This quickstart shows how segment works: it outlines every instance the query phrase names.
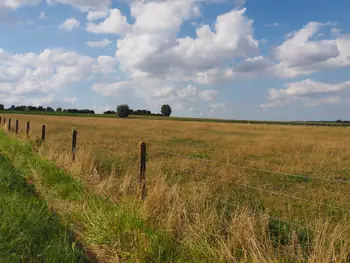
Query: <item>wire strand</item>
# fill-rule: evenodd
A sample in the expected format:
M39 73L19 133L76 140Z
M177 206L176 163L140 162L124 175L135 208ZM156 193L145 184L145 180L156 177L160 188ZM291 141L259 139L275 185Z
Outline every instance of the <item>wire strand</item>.
M231 182L234 184L239 186L248 188L272 194L273 195L277 195L293 199L304 202L309 203L317 207L320 206L325 206L334 209L342 210L341 211L345 212L347 211L343 208L336 206L331 205L321 202L318 203L316 202L311 201L307 199L295 196L273 191L271 190L258 187L256 187L244 184L240 184L235 182Z
M313 176L312 177L304 175L293 174L278 172L273 171L265 169L263 169L252 167L244 166L235 164L227 163L211 160L199 158L183 155L171 152L165 151L160 151L159 153L167 154L182 157L188 159L196 160L201 161L212 163L229 166L248 170L260 171L261 172L273 174L282 176L300 178L312 180L317 180L331 182L346 183L350 183L350 180L346 180L336 179L317 177Z
M302 225L298 223L294 222L284 219L267 214L268 217L274 220L275 220L289 224L296 226L300 228L308 229L309 230L313 231L317 233L319 233L318 231L314 230L307 226ZM236 205L232 203L227 201L228 200L223 200L219 198L215 198L217 201L232 205L237 207ZM255 214L254 214L255 216L257 215Z

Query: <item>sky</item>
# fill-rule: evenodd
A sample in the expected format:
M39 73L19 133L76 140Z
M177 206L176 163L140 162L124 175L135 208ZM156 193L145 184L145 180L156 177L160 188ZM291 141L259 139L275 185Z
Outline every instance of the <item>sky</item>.
M12 105L26 105L93 109L97 112L113 110L120 104L127 104L134 109L148 109L157 114L162 104L168 104L172 107L174 116L205 117L228 119L274 120L350 120L350 0L295 0L291 1L257 0L0 0L0 103L8 107Z

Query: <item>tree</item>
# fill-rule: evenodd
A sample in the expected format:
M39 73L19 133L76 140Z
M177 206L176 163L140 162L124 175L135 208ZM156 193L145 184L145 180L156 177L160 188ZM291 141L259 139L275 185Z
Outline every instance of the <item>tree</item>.
M58 108L57 107L56 112L62 112L62 108Z
M37 107L33 106L27 106L26 109L28 111L37 111Z
M2 104L0 104L0 110L4 110L4 105Z
M47 107L46 110L48 112L54 112L54 109L51 107Z
M167 105L162 105L161 109L161 113L165 116L170 117L170 116L172 112L172 110L170 106L166 104Z
M107 110L109 111L105 111L104 114L116 114L116 112L114 111Z
M124 104L120 105L117 108L117 116L121 118L126 118L128 117L130 113L130 109L128 105Z

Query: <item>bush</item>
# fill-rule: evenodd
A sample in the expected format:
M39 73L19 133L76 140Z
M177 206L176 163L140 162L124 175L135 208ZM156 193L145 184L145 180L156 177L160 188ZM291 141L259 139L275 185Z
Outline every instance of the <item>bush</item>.
M126 118L128 117L130 113L130 109L128 105L124 104L123 105L119 105L117 108L117 116L121 118Z

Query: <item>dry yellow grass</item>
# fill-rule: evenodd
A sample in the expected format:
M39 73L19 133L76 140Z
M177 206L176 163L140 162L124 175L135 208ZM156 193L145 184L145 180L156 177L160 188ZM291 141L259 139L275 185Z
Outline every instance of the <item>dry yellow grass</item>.
M148 150L147 173L147 198L139 208L139 212L151 224L168 232L181 244L188 248L195 258L206 258L208 262L253 262L350 262L350 224L347 213L350 207L350 146L349 128L341 128L209 123L138 119L116 119L18 115L2 115L12 119L13 126L17 118L20 122L20 136L25 138L25 121L31 121L31 140L39 139L42 123L47 126L47 139L39 154L78 177L97 194L107 196L119 202L130 196L135 196L137 191L137 143L142 140L147 143ZM73 128L78 129L78 142L77 161L73 164L70 159L71 133ZM265 169L281 173L307 175L315 180L279 175L227 165L228 164ZM183 156L173 155L165 152L175 153Z

